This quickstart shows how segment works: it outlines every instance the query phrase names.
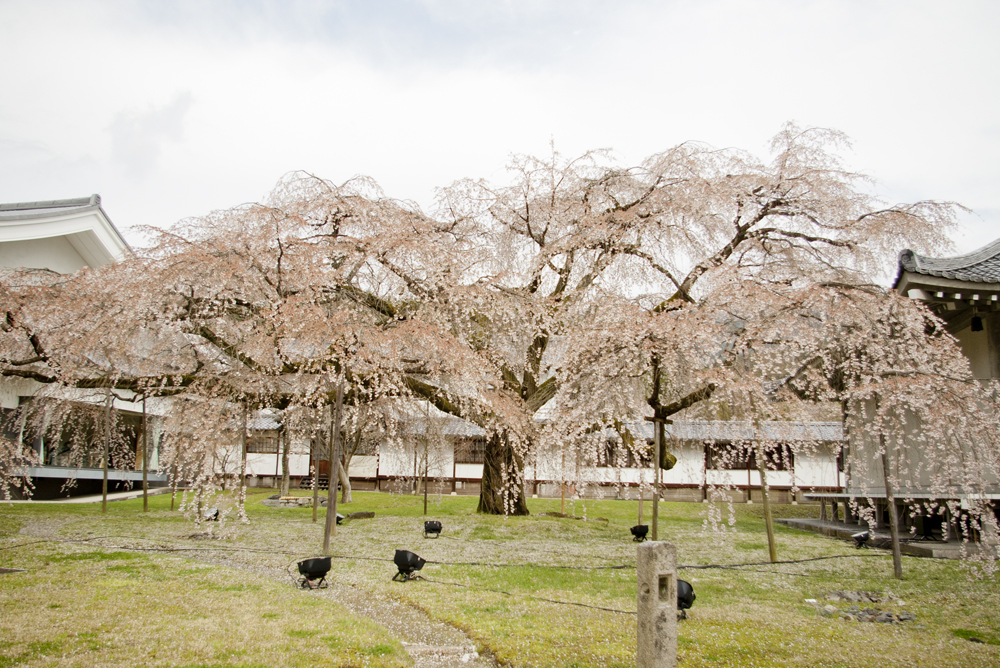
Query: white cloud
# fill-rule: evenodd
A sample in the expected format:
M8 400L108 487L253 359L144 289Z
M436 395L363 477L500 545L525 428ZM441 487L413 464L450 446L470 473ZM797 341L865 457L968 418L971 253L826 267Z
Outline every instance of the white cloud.
M172 100L161 106L147 108L145 111L123 111L116 114L109 130L112 140L112 159L116 167L134 178L143 178L152 172L157 166L163 144L167 142L179 143L183 138L184 121L192 103L192 95L186 91L177 94Z
M524 2L472 3L449 0L354 2L291 1L147 3L80 0L73 2L4 2L0 8L0 85L0 202L100 194L117 225L168 224L180 218L261 198L285 172L302 168L337 181L369 173L392 195L430 205L434 188L464 176L498 178L509 152L545 153L552 138L564 154L611 146L629 163L690 138L761 153L785 120L842 129L856 140L846 162L879 178L887 199L953 199L975 207L985 221L997 221L1000 137L992 115L1000 99L995 73L1000 47L991 34L1000 10L988 3L872 2ZM970 222L977 235L1000 236L1000 229ZM971 248L979 242L959 239L960 247Z

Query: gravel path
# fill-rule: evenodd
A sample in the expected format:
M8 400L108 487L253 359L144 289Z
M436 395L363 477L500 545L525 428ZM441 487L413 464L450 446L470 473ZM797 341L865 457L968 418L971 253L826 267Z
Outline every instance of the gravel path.
M417 668L495 667L496 663L490 657L478 654L474 644L461 630L431 618L416 607L350 586L332 583L329 589L323 590L323 595L333 598L356 614L369 618L385 628L402 642Z

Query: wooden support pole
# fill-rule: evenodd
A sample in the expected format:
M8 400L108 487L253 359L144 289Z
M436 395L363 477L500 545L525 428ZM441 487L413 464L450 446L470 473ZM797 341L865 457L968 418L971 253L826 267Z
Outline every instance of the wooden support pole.
M143 463L142 467L143 481L143 512L148 512L148 465L149 453L148 422L146 400L146 396L143 394L142 405L142 422L143 442L142 446L143 452Z
M660 467L663 429L663 422L659 420L654 422L654 460L653 465L654 477L652 507L651 532L653 541L658 541L658 503L660 491Z

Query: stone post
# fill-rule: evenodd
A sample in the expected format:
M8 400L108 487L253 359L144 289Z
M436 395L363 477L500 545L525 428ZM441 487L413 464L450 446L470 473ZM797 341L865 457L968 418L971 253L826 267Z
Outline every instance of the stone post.
M638 593L637 638L637 668L677 668L677 601L676 548L671 544L660 542L647 542L638 545L637 566Z

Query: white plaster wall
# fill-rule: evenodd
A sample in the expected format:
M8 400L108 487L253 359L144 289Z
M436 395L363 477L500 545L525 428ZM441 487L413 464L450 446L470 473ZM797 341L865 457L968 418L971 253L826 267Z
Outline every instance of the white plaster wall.
M670 443L667 448L677 459L674 468L663 473L663 483L668 484L700 486L704 482L705 466L704 445L693 443Z
M748 470L713 470L706 471L706 483L709 485L721 485L744 486L752 483ZM757 482L759 485L759 475Z
M991 377L991 371L988 340L988 332L985 327L983 331L973 332L970 326L955 334L964 355L969 359L974 377L978 379L987 379Z
M0 379L0 402L4 408L16 408L19 404L19 397L34 396L48 387L44 384L26 379ZM87 389L63 388L56 392L44 395L53 398L84 403L99 404L103 403L105 399L104 391L100 389ZM147 415L165 416L169 413L172 399L168 397L148 399L146 403ZM116 409L142 414L143 409L141 401L124 401L116 398L112 401ZM122 396L132 396L131 392L118 390L115 395Z
M901 498L907 494L926 494L931 491L933 479L945 479L944 463L917 440L921 428L912 416L908 415L903 444L900 448L895 440L889 440L889 455L890 465L898 479L909 478L912 486L901 485L894 493ZM849 492L862 494L866 492L884 494L885 488L881 457L876 454L879 445L878 435L863 429L854 429L851 433L850 481ZM964 462L961 466L967 468L970 474L961 473L962 478L949 480L950 484L958 485L974 479L982 470L967 449L959 453L954 446L949 446L949 456ZM984 476L983 482L991 493L1000 493L1000 482L994 476ZM874 414L872 402L867 407L868 414Z
M247 453L247 471L249 475L265 475L272 476L276 474L280 474L280 455L260 453Z
M685 444L673 443L669 446L671 452L678 459L673 469L662 473L663 484L699 486L702 482L704 473L704 448L699 444ZM567 480L572 480L578 477L584 481L606 484L636 484L640 482L652 483L654 474L652 468L581 467L578 474L575 466L567 462L565 474ZM560 481L563 476L561 456L557 453L547 455L542 453L537 459L534 465L527 467L526 476L527 480L539 480Z
M416 472L419 477L423 472L424 444L420 438L409 439L401 446L390 447L383 443L380 447L380 454L378 466L378 475L386 477L414 477L414 461L417 462ZM449 438L432 442L428 448L428 476L433 478L452 477L453 469L453 453L454 447Z
M800 488L819 487L840 487L843 482L843 475L838 476L836 456L832 448L824 448L823 450L812 453L805 453L795 456L795 481Z
M63 274L69 274L89 265L66 237L55 237L53 238L0 242L0 266L8 268L44 268Z
M281 475L280 454L260 453L247 453L247 468L248 474L260 476L264 475L268 476ZM300 454L289 454L289 473L293 476L307 476L309 472L309 456ZM239 460L237 455L236 460L235 471L239 470Z
M47 386L34 380L24 379L4 378L0 380L0 398L3 408L16 408L19 404L19 397L26 396L33 396Z
M462 479L482 479L483 466L482 464L455 464L455 477Z
M379 457L372 455L356 455L352 457L349 472L350 477L356 477L373 478L377 476L378 472L378 463Z

